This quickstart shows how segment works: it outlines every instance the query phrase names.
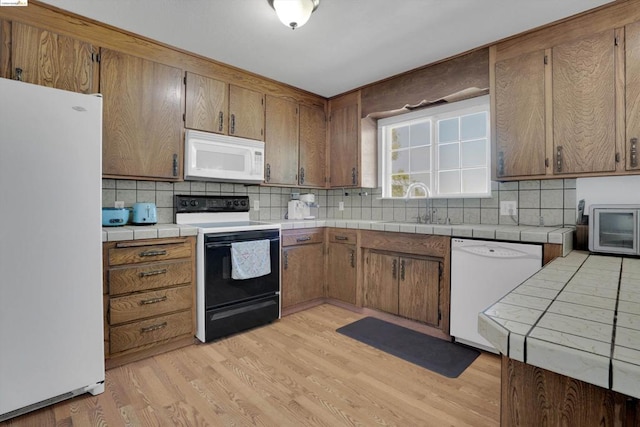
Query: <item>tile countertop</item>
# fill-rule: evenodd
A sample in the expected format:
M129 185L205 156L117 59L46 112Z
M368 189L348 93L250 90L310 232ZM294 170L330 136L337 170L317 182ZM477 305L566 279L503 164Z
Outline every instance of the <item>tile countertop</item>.
M572 251L574 227L546 227L491 225L481 224L441 225L433 224L421 224L402 222L362 220L339 220L327 219L325 220L300 220L266 221L264 222L281 224L282 230L304 228L327 227L362 229L393 232L445 235L453 237L523 242L563 244L563 257ZM165 224L157 224L148 226L138 226L104 227L102 233L102 241L113 241L173 237L197 235L197 229L187 225Z
M557 258L479 315L478 331L504 355L519 361L640 399L640 259L593 255L586 252L574 251L564 258Z
M443 225L437 224L422 224L402 222L362 220L341 220L327 219L325 220L295 220L281 221L282 230L291 229L321 227L331 227L360 229L395 232L444 235L463 238L473 238L489 240L499 240L519 242L544 243L563 244L563 257L573 250L573 234L575 229L571 227L543 227L476 224Z
M102 227L102 242L159 238L193 236L197 235L197 228L189 225L165 224L150 225L136 226L132 225L113 227Z

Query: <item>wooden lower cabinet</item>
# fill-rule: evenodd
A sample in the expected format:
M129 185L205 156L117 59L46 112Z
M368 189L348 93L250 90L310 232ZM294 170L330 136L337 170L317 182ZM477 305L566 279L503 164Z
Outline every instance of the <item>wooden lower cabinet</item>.
M324 229L310 229L283 231L282 236L282 245L281 308L285 309L298 304L324 297Z
M356 286L357 272L356 245L333 243L328 243L327 268L327 276L326 280L327 288L327 297L335 299L351 304L356 304Z
M440 323L440 262L428 259L423 259L407 257L399 257L399 277L398 296L399 300L398 313L401 316L419 321L437 327Z
M449 338L450 265L450 238L445 236L408 234L402 233L388 233L376 231L361 231L360 240L363 262L362 282L363 298L362 303L364 307L380 311L420 322L431 328L435 334L444 338Z
M357 247L358 239L356 230L341 228L329 228L327 231L327 255L326 278L326 287L327 297L351 304L355 305L357 301L357 282L358 268Z
M637 399L632 399L622 394L521 362L503 356L501 372L501 426L576 426L585 427L608 426L640 426Z
M435 260L384 253L371 250L366 256L366 293L365 302L366 306L438 327L440 323L440 294L441 290L440 279L440 262Z
M398 314L398 256L371 251L366 255L365 278L365 306L390 313L394 314Z
M193 343L195 330L195 237L181 238L153 239L103 243L104 280L105 352L107 368L116 366Z

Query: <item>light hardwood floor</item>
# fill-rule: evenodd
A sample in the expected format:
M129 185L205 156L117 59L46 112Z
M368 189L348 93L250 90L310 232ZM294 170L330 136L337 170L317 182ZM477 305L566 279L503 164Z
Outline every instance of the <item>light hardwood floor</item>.
M324 304L286 317L272 324L212 343L195 345L109 370L106 374L106 391L98 396L84 395L0 424L4 426L338 426L346 425L365 426L499 426L500 358L485 352L457 379L449 379L377 350L335 332L340 327L364 316L332 305Z

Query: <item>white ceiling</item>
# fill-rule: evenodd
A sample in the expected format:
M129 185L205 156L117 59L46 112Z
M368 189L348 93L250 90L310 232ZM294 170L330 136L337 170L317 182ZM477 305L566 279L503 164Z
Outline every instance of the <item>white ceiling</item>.
M294 31L282 25L266 0L42 0L47 3L108 24L274 79L325 97L330 97L384 78L428 64L612 1L605 0L322 0L306 25Z

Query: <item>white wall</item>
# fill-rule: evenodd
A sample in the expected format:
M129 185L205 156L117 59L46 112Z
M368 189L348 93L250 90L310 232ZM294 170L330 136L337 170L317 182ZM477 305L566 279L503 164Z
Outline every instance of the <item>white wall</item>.
M608 177L586 178L580 178L576 180L576 203L583 198L585 201L585 214L588 214L590 204L640 204L640 175L634 175L632 176Z

